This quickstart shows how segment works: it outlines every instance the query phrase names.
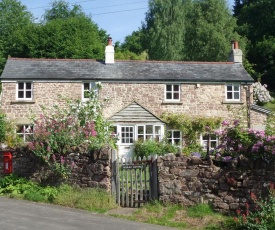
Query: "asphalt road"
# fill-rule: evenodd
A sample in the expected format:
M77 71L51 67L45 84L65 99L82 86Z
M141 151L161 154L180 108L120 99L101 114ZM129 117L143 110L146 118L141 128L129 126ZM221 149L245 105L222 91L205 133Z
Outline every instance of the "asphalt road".
M157 230L174 229L155 225L146 224L115 218L110 216L97 214L81 210L62 207L54 205L36 203L22 200L12 199L4 197L0 197L0 229L3 230L79 230L116 230L114 229L123 230L142 230Z

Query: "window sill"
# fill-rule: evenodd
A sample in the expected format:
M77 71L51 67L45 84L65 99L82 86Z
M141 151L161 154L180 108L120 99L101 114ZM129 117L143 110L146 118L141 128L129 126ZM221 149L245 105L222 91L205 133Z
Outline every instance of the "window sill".
M164 101L160 104L164 105L168 105L171 104L176 105L180 105L184 104L180 101Z
M222 101L222 104L243 104L246 102L240 101Z
M35 100L17 100L15 101L11 101L11 104L34 104L35 102Z

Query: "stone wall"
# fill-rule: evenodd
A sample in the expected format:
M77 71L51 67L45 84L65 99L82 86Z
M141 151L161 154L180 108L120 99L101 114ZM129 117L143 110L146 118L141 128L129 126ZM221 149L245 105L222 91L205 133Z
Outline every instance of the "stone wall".
M191 205L203 202L212 204L214 209L223 213L234 213L238 209L244 209L246 202L253 208L254 203L250 196L253 193L258 196L264 197L267 193L267 187L270 182L275 182L275 177L274 164L270 165L266 165L261 162L260 163L254 162L253 164L244 158L234 162L228 163L219 167L213 164L213 160L203 160L199 158L191 157L176 157L173 155L162 157L158 157L159 183L159 198L161 201L168 202L177 203L185 205Z
M66 163L68 161L72 166L71 172L67 182L71 184L77 185L81 187L96 187L111 191L111 149L107 148L102 149L91 153L86 151L86 149L78 147L65 158ZM18 150L13 152L13 173L33 180L41 183L48 184L58 184L63 181L52 171L48 168L34 155L30 152L22 150ZM1 155L0 159L0 175L3 176L3 171L1 168L3 165L3 160Z
M110 100L104 105L104 116L107 118L119 111L135 100L137 102L154 114L158 116L165 112L178 113L183 113L200 116L217 116L226 119L232 118L234 114L228 111L228 105L234 107L236 111L240 110L242 106L246 106L246 89L241 87L241 102L225 102L225 84L200 84L199 87L195 84L181 84L180 103L165 102L165 84L161 83L118 83L102 82L102 88L99 95L102 100L106 99ZM6 82L2 83L2 108L4 113L6 113L8 118L17 120L20 119L20 123L27 120L32 114L39 116L42 111L40 107L50 108L57 103L60 107L65 104L65 100L62 100L59 96L75 99L82 99L82 82L41 82L37 81L33 83L33 100L29 101L22 101L16 100L16 82ZM256 118L252 120L258 124L258 119Z
M133 101L135 101L150 111L157 116L160 116L163 112L180 113L184 113L199 116L211 116L222 117L226 119L232 118L232 114L228 110L228 105L231 105L239 111L242 106L246 106L246 100L245 89L241 88L241 102L237 103L231 103L225 102L225 85L221 84L200 84L200 88L195 84L181 84L180 101L179 103L168 102L164 100L165 92L165 84L133 83L102 83L101 96L110 100L105 105L104 113L106 117L109 117L122 109Z

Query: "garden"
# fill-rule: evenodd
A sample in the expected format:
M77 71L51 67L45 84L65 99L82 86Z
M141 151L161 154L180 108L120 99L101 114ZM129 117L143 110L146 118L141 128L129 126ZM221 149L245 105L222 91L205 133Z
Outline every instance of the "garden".
M68 153L84 142L90 152L108 146L116 148L117 137L113 134L112 124L104 119L102 113L102 103L98 100L96 91L92 90L89 95L89 100L84 102L79 100L74 101L66 99L66 106L62 107L54 106L50 112L47 108L42 108L43 112L39 118L32 117L33 129L23 130L29 134L27 147L14 133L14 124L6 119L5 114L0 114L0 142L4 142L11 148L23 148L32 152L39 161L53 171L55 178L62 177L62 183L52 186L46 184L42 185L32 181L12 175L0 179L0 195L7 195L35 201L59 204L72 207L83 208L104 213L109 209L116 207L113 197L109 194L99 189L88 189L84 190L73 186L67 185L66 181L75 166L74 161L68 158ZM147 156L152 152L157 152L161 155L171 152L191 156L210 158L222 162L231 162L241 157L254 161L261 161L267 164L274 162L275 158L275 116L269 116L264 131L249 129L241 118L243 114L238 114L231 120L221 120L221 118L191 117L180 114L163 114L162 118L170 127L181 130L186 141L184 148L179 148L169 144L165 141L161 143L151 142L136 143L136 156ZM209 227L207 229L240 229L273 229L275 224L275 196L274 183L270 182L267 186L269 192L267 197L257 197L251 192L251 196L254 202L253 206L247 205L245 210L238 210L235 218L225 218L215 226ZM216 148L203 152L201 145L197 143L198 133L203 133L209 136L216 135L219 139L219 144ZM164 208L168 205L157 203L146 207L149 211L160 205ZM95 197L100 204L90 202L88 197ZM185 228L180 223L177 227ZM63 199L69 196L71 200ZM174 213L171 218L176 217ZM163 221L164 224L170 221Z

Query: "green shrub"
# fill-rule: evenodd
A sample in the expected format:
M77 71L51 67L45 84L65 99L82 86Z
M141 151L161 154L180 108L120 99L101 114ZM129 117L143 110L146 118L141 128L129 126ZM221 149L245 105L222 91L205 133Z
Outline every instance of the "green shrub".
M138 141L135 143L134 152L135 157L139 157L144 158L142 157L147 157L153 154L162 155L164 155L168 153L176 153L179 151L178 147L175 146L171 144L163 142L158 142L151 140L147 140L149 141Z
M269 185L269 193L268 197L264 199L260 198L257 198L256 194L251 193L251 198L255 203L254 208L250 211L250 206L247 202L245 206L246 207L246 211L237 210L237 217L234 218L235 222L231 225L234 226L234 229L239 229L243 230L247 229L252 230L271 230L275 229L275 186L272 182Z

